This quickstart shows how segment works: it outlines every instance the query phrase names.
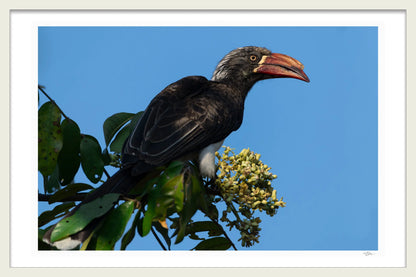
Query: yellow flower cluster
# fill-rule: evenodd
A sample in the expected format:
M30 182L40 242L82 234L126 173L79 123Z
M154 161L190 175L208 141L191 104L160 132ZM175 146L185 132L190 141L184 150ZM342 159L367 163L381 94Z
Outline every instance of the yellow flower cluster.
M248 149L243 149L239 154L235 154L230 147L225 147L223 155L220 155L217 151L216 155L219 161L218 166L219 173L217 175L216 184L220 189L221 194L227 205L227 209L223 213L221 221L226 222L230 229L234 227L240 231L242 244L244 246L251 246L254 242L258 242L260 227L259 228L260 218L253 217L254 211L264 211L270 216L276 215L278 207L285 207L286 203L276 197L276 192L271 185L271 181L278 177L270 172L271 168L264 164L260 159L260 155L253 152ZM235 217L234 221L229 219L229 213L233 213ZM235 209L233 203L238 204L238 209ZM240 215L244 216L246 219L241 219Z

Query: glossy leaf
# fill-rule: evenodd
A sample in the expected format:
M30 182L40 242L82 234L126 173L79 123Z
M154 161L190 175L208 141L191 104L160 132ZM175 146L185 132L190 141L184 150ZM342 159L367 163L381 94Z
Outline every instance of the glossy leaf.
M104 167L104 162L102 158L101 148L98 142L94 137L87 135L83 135L80 145L81 163L84 172L87 177L91 182L96 183L100 180L103 173Z
M142 226L142 230L141 236L143 237L147 235L150 232L152 225L153 220L155 217L156 201L153 197L152 199L149 199L143 220Z
M213 238L207 239L199 243L194 249L195 250L225 250L229 249L232 245L230 241L223 237L217 237Z
M120 153L122 152L122 148L126 139L127 139L131 132L131 130L130 126L125 126L124 128L119 131L113 141L111 142L110 147L110 151L118 153Z
M143 228L143 219L145 218L141 217L138 219L137 226L137 233L142 237L144 237Z
M113 115L106 119L103 125L103 129L106 145L108 146L111 141L116 133L130 120L132 119L132 118L135 114L131 113L121 112L122 113L117 113Z
M58 158L59 174L59 178L62 185L66 185L73 181L74 177L78 170L80 166L80 145L81 137L80 130L77 124L73 121L69 119L65 119L62 123L63 141L63 145L62 149L59 154Z
M147 235L151 228L153 220L165 220L169 209L174 205L177 211L182 210L183 206L184 193L183 192L183 175L181 174L184 164L183 162L175 161L169 164L169 165L157 179L151 181L155 183L148 195L148 203L143 222L143 235Z
M183 210L178 214L180 215L178 227L176 234L175 244L180 243L184 238L186 234L186 227L198 209L203 209L207 207L206 199L204 197L203 188L199 176L196 175L195 170L191 170L190 176L184 183L184 205Z
M68 203L64 203L55 207L50 211L46 211L41 214L38 218L38 227L40 227L62 216L70 210L68 209L70 209L75 206L75 202L70 202Z
M120 250L125 250L130 242L132 241L134 237L136 232L136 227L137 229L140 220L141 212L139 211L138 210L130 228L125 234L122 239L121 244Z
M119 198L119 194L115 193L109 193L88 203L83 204L74 214L57 223L57 224L51 235L51 242L55 242L78 232L85 228L92 220L105 214L112 208Z
M180 161L172 161L165 170L162 178L161 182L164 182L168 179L179 175L182 171L184 167L184 162Z
M143 221L142 235L145 236L148 234L151 229L152 225L155 220L164 220L167 215L167 211L169 208L174 203L174 199L171 197L164 196L160 194L153 193L149 195L147 209L144 216Z
M120 239L131 216L134 210L135 205L135 201L127 201L122 204L109 212L100 228L95 234L97 236L96 241L96 250L110 250L114 249L115 243Z
M183 175L181 174L179 175L174 177L168 180L166 183L162 185L160 193L163 197L168 197L173 199L175 206L177 212L181 211L183 207L184 196L183 187Z
M77 194L77 193L85 190L89 190L93 189L93 187L87 184L83 183L73 183L58 191L50 197L48 202L50 203L59 202Z
M47 102L39 108L38 115L38 169L44 177L51 175L55 168L57 163L59 152L61 151L63 144L63 137L61 128L60 124L61 118L61 114L58 108L51 102Z
M129 123L122 128L117 134L113 141L111 142L110 146L110 150L116 153L120 153L122 152L122 148L126 139L127 139L130 134L135 127L137 123L140 119L143 113L144 112L138 112L131 118L130 123Z

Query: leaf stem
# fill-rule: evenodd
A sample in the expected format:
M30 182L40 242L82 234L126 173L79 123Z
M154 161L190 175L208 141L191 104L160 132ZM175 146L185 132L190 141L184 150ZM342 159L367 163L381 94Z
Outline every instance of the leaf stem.
M231 239L229 237L223 228L218 222L218 221L211 218L210 219L219 227L220 227L225 237L231 244L231 245L236 252L238 250Z
M238 213L234 206L231 202L226 202L226 204L229 208L230 206L230 208L237 220L241 222L242 221L241 218L240 218Z
M231 245L235 251L239 251L238 250L231 239L229 237L225 231L221 224L219 224L218 220L210 217L208 214L206 214L210 220L216 224L220 229L221 227L222 232L227 240L231 243ZM219 195L224 201L227 205L229 204L225 201L225 200L221 193ZM235 209L233 205L231 204L233 210L233 208ZM238 217L238 214L237 215Z
M223 228L216 219L212 219L210 216L209 218L222 229L223 233L226 238L231 244L235 251L237 251L238 250ZM217 194L221 197L228 207L229 205L231 209L232 210L234 215L236 216L238 220L241 220L233 204L226 201L225 201L224 197L221 193Z
M103 168L103 171L107 177L108 178L110 178L111 177L105 168Z
M45 91L42 86L38 85L38 89L55 105L59 110L62 115L63 115L65 119L69 120L69 117L67 117L60 107L56 104L56 103Z
M160 245L163 249L165 251L167 250L163 244L154 230L153 225L151 228L151 231L154 236Z

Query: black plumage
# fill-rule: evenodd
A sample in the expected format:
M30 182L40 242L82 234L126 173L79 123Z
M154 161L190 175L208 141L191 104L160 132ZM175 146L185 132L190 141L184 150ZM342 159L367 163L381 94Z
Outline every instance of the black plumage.
M197 76L185 77L169 86L153 99L147 108L138 124L124 145L122 162L126 166L133 165L133 175L138 175L153 167L165 164L173 159L185 156L189 157L211 144L224 140L231 132L237 130L242 123L244 103L244 98L233 89L221 83L210 81L203 77Z
M265 79L287 77L310 82L303 70L303 65L293 58L280 54L274 54L265 48L255 47L243 47L232 51L221 60L214 72L211 81L201 76L194 76L186 77L168 86L152 100L123 146L122 155L122 168L101 186L90 194L80 205L91 201L109 192L126 193L149 171L158 166L164 165L176 159L188 159L199 160L201 175L211 178L215 176L214 152L219 148L226 137L241 126L243 119L245 97L256 82ZM54 243L60 248L72 248L86 239L93 228L88 225L86 229L64 240L62 244ZM44 235L44 240L50 243L50 236L54 226ZM67 216L72 215L78 206Z

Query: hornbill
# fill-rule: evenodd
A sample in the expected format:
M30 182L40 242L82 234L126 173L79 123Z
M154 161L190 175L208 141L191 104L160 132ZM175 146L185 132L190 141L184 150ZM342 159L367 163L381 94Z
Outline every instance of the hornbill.
M125 194L147 173L154 168L179 159L195 159L199 161L200 173L202 177L214 178L216 170L215 161L215 153L221 146L226 137L232 132L237 130L242 123L243 117L245 98L252 87L257 81L274 78L294 78L309 82L309 78L303 71L304 66L297 60L286 55L273 53L267 49L259 47L249 46L236 49L227 54L218 64L210 80L201 76L189 76L171 84L154 97L146 109L123 146L122 153L122 167L102 185L91 193L76 207L66 217L70 216L82 205L111 192ZM92 231L92 227L87 226L84 230L62 240L51 244L61 249L72 249L84 241ZM43 240L49 243L54 226L46 232Z

